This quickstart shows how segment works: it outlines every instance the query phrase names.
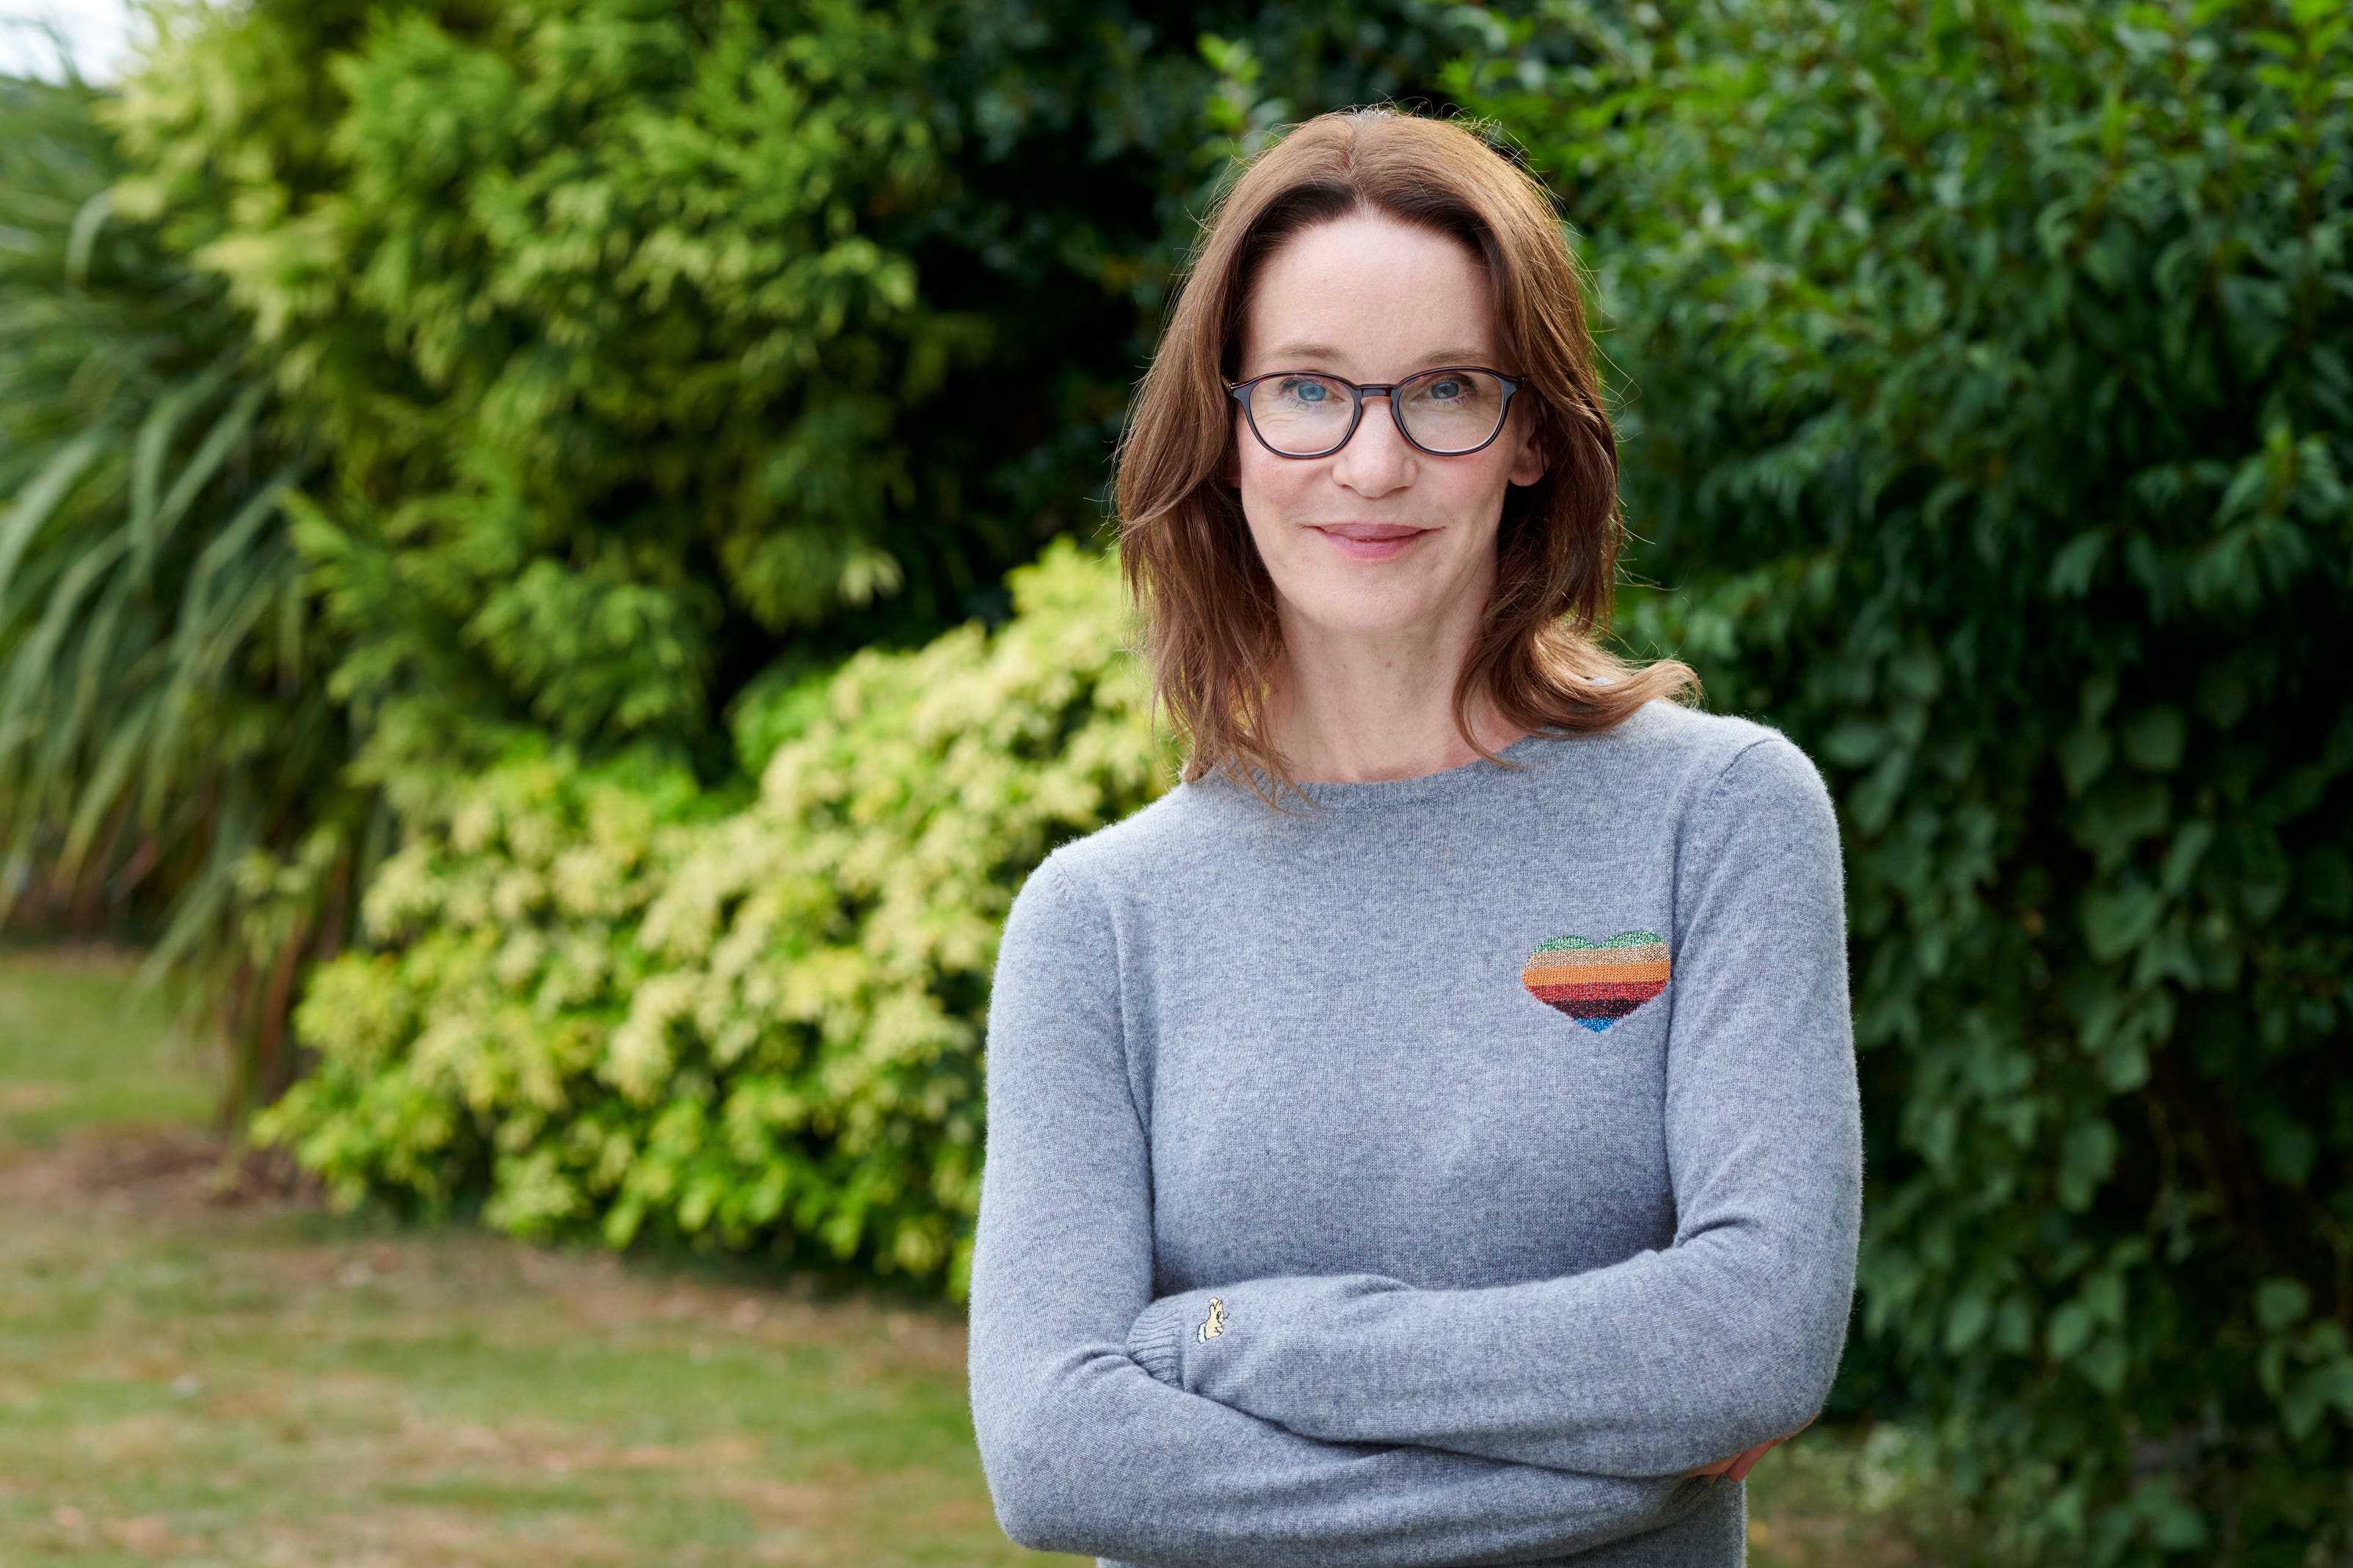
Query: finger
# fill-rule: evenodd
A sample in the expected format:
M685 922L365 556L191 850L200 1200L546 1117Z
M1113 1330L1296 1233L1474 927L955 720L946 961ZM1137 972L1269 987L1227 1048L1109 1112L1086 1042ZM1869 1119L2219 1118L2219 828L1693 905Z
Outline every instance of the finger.
M1736 1457L1727 1474L1730 1479L1741 1480L1780 1439L1776 1438L1760 1442Z

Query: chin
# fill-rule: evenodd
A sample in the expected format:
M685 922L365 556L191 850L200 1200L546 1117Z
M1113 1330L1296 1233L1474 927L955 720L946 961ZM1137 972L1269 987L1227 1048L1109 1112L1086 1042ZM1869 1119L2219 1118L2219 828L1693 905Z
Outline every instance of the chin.
M1311 624L1330 632L1351 636L1375 636L1406 631L1436 618L1442 606L1429 596L1426 573L1414 572L1415 581L1399 581L1393 584L1355 584L1327 586L1324 591L1293 597L1295 609Z

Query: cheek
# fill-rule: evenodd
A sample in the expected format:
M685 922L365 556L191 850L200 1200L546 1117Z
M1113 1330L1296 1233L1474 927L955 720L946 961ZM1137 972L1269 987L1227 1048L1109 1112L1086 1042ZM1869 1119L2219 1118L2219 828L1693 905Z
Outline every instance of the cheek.
M1431 463L1426 467L1421 481L1428 492L1428 503L1432 510L1451 519L1467 534L1476 536L1490 531L1499 520L1502 503L1511 478L1511 455L1499 449L1500 444L1474 457Z
M1232 466L1233 479L1254 532L1264 542L1269 526L1303 516L1325 463L1286 460L1273 457L1250 443L1238 448Z

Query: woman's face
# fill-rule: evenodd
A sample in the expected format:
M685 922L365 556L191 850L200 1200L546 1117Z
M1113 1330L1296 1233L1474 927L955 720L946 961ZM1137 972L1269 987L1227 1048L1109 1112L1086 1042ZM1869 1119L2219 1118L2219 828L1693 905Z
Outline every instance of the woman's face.
M1535 483L1544 473L1526 393L1514 399L1504 432L1481 452L1432 458L1405 442L1384 398L1368 399L1355 434L1336 454L1309 460L1277 457L1257 440L1236 403L1236 479L1251 533L1281 599L1286 626L1353 636L1430 629L1483 608L1493 579L1495 534L1507 486ZM1519 370L1499 341L1484 269L1454 239L1378 215L1354 215L1314 226L1291 238L1262 263L1246 308L1239 380L1275 372L1319 371L1358 384L1394 384L1423 369L1481 365L1512 374Z

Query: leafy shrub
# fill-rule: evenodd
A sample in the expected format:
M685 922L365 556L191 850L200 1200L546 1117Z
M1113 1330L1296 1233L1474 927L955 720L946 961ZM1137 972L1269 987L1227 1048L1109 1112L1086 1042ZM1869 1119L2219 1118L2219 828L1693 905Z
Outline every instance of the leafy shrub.
M684 772L631 756L594 765L545 745L512 757L448 798L368 889L364 917L388 951L347 954L321 971L297 1016L320 1067L259 1121L258 1136L285 1142L347 1202L372 1193L430 1211L480 1200L490 1223L522 1235L591 1230L620 1246L647 1229L730 1247L811 1246L962 1286L981 1147L981 1024L1000 921L1021 879L1058 842L1124 815L1158 792L1173 760L1156 747L1124 643L1124 601L1111 565L1062 542L1011 579L1017 613L994 634L969 624L912 653L864 652L775 699L788 713L755 801L726 812Z
M924 301L904 241L870 214L934 206L945 176L914 82L934 45L922 7L649 6L628 0L490 7L264 5L206 25L132 84L121 117L142 169L122 186L123 204L152 215L248 310L280 384L333 456L332 479L307 510L302 543L353 650L339 675L398 752L438 754L469 724L517 721L576 742L696 735L730 609L776 633L894 586L899 570L875 536L888 500L913 499L896 411L937 386L946 363L978 342L984 324Z
M597 751L642 740L686 749L707 779L727 771L718 718L736 691L776 657L922 640L990 604L1002 575L1051 535L1092 523L1106 455L1203 181L1201 106L1215 79L1194 40L1209 25L1281 44L1282 79L1261 84L1310 106L1412 88L1436 59L1443 17L1417 1L1186 9L1147 19L1081 5L935 0L864 6L836 0L501 0L501 4L265 0L188 22L129 85L120 116L136 168L119 192L245 308L280 392L327 456L297 536L343 638L338 690L359 705L373 775L481 760L523 727Z
M2353 15L2337 4L1841 5L1797 0L1701 0L1628 15L1561 9L1583 58L1550 75L1504 58L1478 75L1486 103L1527 140L1588 232L1630 393L1629 507L1662 592L1640 595L1628 624L1695 661L1717 700L1783 725L1832 771L1846 834L1871 1175L1860 1329L1844 1398L1940 1422L2002 1561L2338 1563L2353 1553L2353 669L2341 647L2353 595Z

